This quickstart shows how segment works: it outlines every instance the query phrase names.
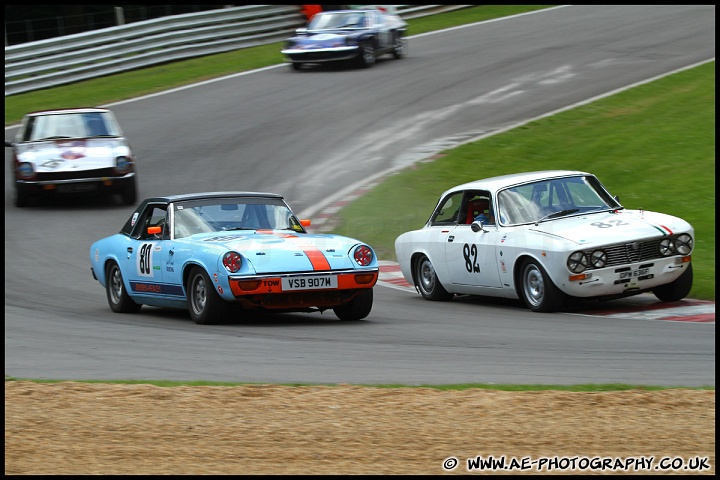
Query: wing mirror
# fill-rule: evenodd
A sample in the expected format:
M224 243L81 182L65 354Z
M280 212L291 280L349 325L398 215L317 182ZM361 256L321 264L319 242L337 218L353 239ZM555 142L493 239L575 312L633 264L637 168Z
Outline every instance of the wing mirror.
M474 232L485 231L483 222L481 221L474 221L471 225L471 230Z

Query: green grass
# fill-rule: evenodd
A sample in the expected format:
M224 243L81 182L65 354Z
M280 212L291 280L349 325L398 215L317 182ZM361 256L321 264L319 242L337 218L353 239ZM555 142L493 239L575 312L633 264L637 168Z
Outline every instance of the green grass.
M533 122L513 130L444 152L445 156L431 162L418 164L390 178L338 213L341 223L335 232L361 238L375 247L381 259L395 260L394 240L401 232L422 226L442 191L454 185L479 178L514 172L550 169L578 169L595 173L612 193L618 195L626 208L642 208L677 215L692 223L696 232L696 246L693 258L695 280L691 298L715 300L715 66L713 62L621 93L579 108ZM128 72L60 87L5 97L5 125L16 124L27 111L73 106L103 105L201 81L281 63L280 43L276 43ZM409 35L545 8L550 6L486 5L410 20ZM596 391L664 388L626 385L513 385L474 384L466 385L421 386L444 389L487 388L498 390L543 390ZM120 383L148 383L167 386L184 385L238 385L234 383L133 381Z
M430 388L438 390L455 390L482 389L506 391L545 391L550 390L576 392L622 391L633 390L656 391L674 389L714 390L714 386L692 387L670 387L622 384L589 384L567 385L545 385L539 384L523 385L501 384L462 384L434 385L376 384L370 385L354 384L358 386L364 386L376 388ZM104 381L100 380L86 380L81 383L151 385L162 387L197 386L218 386L229 387L245 385L262 385L266 383L194 381L128 380ZM48 380L22 379L6 376L4 381L31 381L37 383L62 383L74 380ZM290 384L277 384L289 387L316 386L338 387L345 384L316 384L292 383Z

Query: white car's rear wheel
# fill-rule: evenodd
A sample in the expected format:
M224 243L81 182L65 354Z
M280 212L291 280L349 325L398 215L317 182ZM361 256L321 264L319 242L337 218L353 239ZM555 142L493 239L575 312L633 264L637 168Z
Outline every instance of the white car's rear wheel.
M521 296L530 310L537 312L551 312L557 310L562 306L564 299L564 295L554 284L542 266L534 260L530 259L524 262L521 269Z
M106 269L106 276L105 280L107 297L108 303L112 311L116 313L134 313L140 310L142 305L134 302L127 293L119 266L114 262L110 262Z
M440 282L433 266L429 259L424 255L415 263L415 281L421 294L425 299L433 301L446 301L451 299L454 295L446 291Z

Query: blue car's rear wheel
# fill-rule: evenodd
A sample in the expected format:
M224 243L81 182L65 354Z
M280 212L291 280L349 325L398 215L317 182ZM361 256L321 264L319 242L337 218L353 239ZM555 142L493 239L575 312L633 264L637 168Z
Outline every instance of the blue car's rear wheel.
M367 289L357 296L353 298L350 302L344 305L332 308L335 314L340 320L350 321L363 319L369 315L372 309L373 303L373 289Z
M107 297L108 303L112 311L118 313L134 313L140 310L142 305L133 301L127 293L119 266L114 262L110 262L106 268L106 276L105 280Z
M228 311L226 302L216 292L208 275L202 268L194 267L190 273L187 284L187 297L190 316L196 324L213 324L221 322L227 314Z

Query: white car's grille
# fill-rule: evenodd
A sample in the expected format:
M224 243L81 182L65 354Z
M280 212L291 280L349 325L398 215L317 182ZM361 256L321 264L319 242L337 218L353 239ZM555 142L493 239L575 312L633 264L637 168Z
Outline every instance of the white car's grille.
M610 267L624 265L641 261L663 258L660 252L659 246L661 238L648 241L638 241L603 247L607 254L608 259L606 267ZM587 250L586 253L589 257L591 250Z

